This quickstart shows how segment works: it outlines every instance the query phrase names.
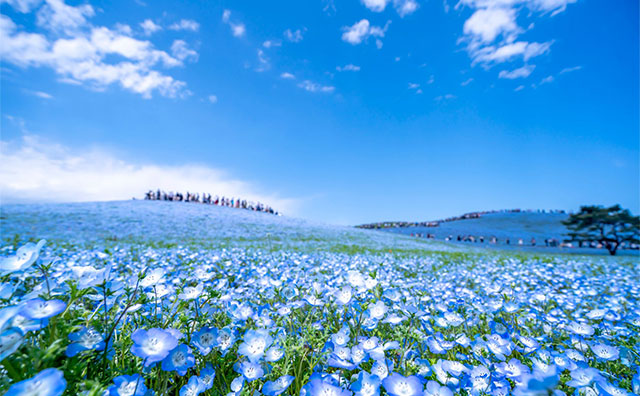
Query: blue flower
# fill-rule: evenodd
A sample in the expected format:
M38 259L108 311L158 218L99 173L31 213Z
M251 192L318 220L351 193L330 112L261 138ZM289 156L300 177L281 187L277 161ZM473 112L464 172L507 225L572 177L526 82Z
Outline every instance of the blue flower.
M395 372L382 381L382 383L386 391L392 396L417 396L423 394L423 387L420 379L416 376L405 377Z
M441 386L438 382L434 381L428 381L424 392L424 396L453 396L452 392L449 388L445 386Z
M45 240L40 240L36 245L30 242L24 245L17 250L15 255L3 258L0 259L0 274L26 270L28 268L35 263L39 256L40 251L46 242Z
M240 374L241 374L250 382L263 377L264 371L260 365L256 363L254 363L247 361L239 363L234 364L234 370Z
M66 380L64 379L63 372L54 368L48 368L35 375L34 377L19 382L11 386L5 395L6 396L30 396L34 395L41 396L61 396L66 388Z
M236 335L235 331L226 327L219 330L216 340L217 346L220 350L223 356L227 353L230 348L235 344L236 339Z
M190 348L185 344L181 344L170 351L168 355L162 360L162 369L165 371L176 371L181 376L185 375L189 368L193 367L195 364L195 358Z
M351 385L351 389L355 392L355 396L378 396L380 393L380 389L381 381L379 377L375 375L370 374L365 371L361 371L358 376L358 380Z
M615 347L603 344L597 344L591 346L593 353L600 359L607 361L617 360L619 356L619 349Z
M258 362L264 355L265 351L271 344L273 340L268 331L264 329L260 329L258 330L249 330L245 333L243 342L238 349L238 354L245 356L252 362Z
M94 350L100 351L104 349L105 345L103 338L103 336L92 328L83 327L77 332L69 334L68 339L73 342L67 346L66 353L66 357L72 357L83 351Z
M541 394L546 395L555 388L559 381L559 376L557 372L556 366L552 365L547 367L543 370L538 368L534 369L532 374L528 375L523 375L521 379L520 384L514 391L514 395L519 396L536 395Z
M189 380L188 383L181 387L179 394L181 396L196 396L205 391L204 385L199 377L195 375L192 375Z
M307 384L307 388L308 396L351 396L352 392L343 389L316 378L312 380Z
M601 381L597 383L597 388L600 392L601 395L606 396L626 396L630 394L624 390L611 384L606 381Z
M204 368L200 371L200 373L199 377L203 385L204 390L208 390L212 388L213 386L213 382L215 378L215 371L210 363L207 363Z
M268 381L263 385L262 389L262 393L267 396L276 396L281 394L286 391L293 381L295 377L288 375L284 375L273 381Z
M67 304L60 300L50 300L46 301L41 298L35 298L26 302L21 311L20 314L29 319L36 320L40 320L50 318L59 314L64 311Z
M148 330L138 329L130 336L134 343L131 348L131 353L134 355L144 359L144 366L146 367L167 357L170 351L178 345L178 341L168 332L159 328L152 328Z
M566 385L577 389L589 386L594 382L603 379L600 373L597 369L588 367L590 368L581 368L571 371L572 380L568 381Z
M12 327L0 333L0 361L4 360L7 357L14 353L22 344L24 340L24 333L20 328Z
M204 357L209 354L217 344L217 337L218 333L216 328L203 328L192 336L192 343L198 350Z
M107 391L109 396L144 396L147 392L147 388L144 383L144 378L137 374L132 375L122 375L117 377L113 379L114 384L109 387Z

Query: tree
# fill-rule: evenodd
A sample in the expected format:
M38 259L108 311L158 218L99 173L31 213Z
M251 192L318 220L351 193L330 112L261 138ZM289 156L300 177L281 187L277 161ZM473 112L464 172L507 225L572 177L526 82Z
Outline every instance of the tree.
M570 238L566 242L573 241L582 242L596 242L600 243L608 250L611 255L615 255L617 250L622 244L640 243L640 216L633 216L628 209L623 209L618 205L607 207L591 205L592 206L581 206L579 213L571 214L563 224L571 231L567 234Z

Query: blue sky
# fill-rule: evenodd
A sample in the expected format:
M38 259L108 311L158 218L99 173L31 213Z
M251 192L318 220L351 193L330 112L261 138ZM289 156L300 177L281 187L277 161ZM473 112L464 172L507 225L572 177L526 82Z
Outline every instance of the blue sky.
M640 207L638 65L638 1L551 0L350 0L338 1L225 2L2 0L0 25L2 158L0 184L3 202L126 199L142 195L146 188L186 189L259 199L292 215L329 222L351 224L381 220L429 220L476 210L520 207L575 209L582 204L621 204L638 214Z

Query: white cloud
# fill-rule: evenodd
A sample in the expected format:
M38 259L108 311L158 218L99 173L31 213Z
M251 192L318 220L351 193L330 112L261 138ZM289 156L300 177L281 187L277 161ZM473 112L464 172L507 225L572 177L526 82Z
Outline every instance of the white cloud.
M152 20L148 19L144 20L141 24L140 22L140 26L143 30L145 35L149 36L150 35L162 29L159 25L155 24Z
M561 74L570 73L576 71L578 71L582 69L582 66L576 66L572 67L568 67L563 69L558 73Z
M334 91L336 87L330 86L326 86L307 80L304 81L298 84L298 88L299 87L309 92L314 92L330 93Z
M336 70L340 72L347 71L352 71L356 72L361 70L360 66L355 65L351 64L347 64L347 65L340 67L342 66L338 66L337 65Z
M416 11L419 7L418 3L414 0L394 0L394 5L397 12L401 17L411 14Z
M9 4L11 6L15 9L22 13L29 13L37 6L43 1L41 0L0 0L0 4L5 3Z
M446 95L441 95L434 98L434 100L440 102L440 101L451 100L456 98L456 96L452 94L444 94Z
M208 98L209 102L214 104L218 102L218 97L215 95L209 95Z
M406 16L414 12L419 8L418 4L416 0L393 0L394 7L397 13L402 17ZM364 6L373 12L379 13L384 11L386 7L392 0L361 0Z
M389 0L362 0L362 2L365 6L365 7L374 12L380 12L384 11Z
M196 191L228 196L235 196L250 200L263 202L287 214L293 214L299 206L299 200L285 197L263 191L250 183L234 178L225 171L198 164L168 165L149 163L134 163L99 148L90 148L75 150L65 146L44 141L37 136L25 135L21 141L0 141L0 150L3 159L0 163L0 191L3 202L65 202L127 200L133 197L142 198L146 191L159 188L166 191Z
M169 26L169 29L178 31L182 30L191 31L195 32L199 30L200 24L197 22L193 20L185 19L181 19L180 21L173 24Z
M171 46L171 50L174 57L182 61L189 59L196 61L198 58L198 53L194 50L189 48L186 42L182 40L175 40Z
M239 38L245 35L246 31L246 26L242 23L232 22L230 18L231 16L231 11L226 8L223 12L222 19L223 23L228 24L230 27L233 36Z
M295 76L292 74L287 72L283 72L280 76L281 78L286 79L295 79Z
M32 91L29 93L33 94L33 95L43 99L53 99L53 97L51 94L41 91Z
M480 41L484 43L491 43L501 34L511 34L516 33L519 29L516 23L516 11L513 9L493 8L487 9L480 9L474 12L470 18L464 24L463 31L466 35L470 35L472 41Z
M282 44L283 43L279 40L267 40L263 42L263 47L267 48L276 47L280 47Z
M87 4L74 7L65 4L63 0L46 0L44 5L40 9L37 14L37 25L56 32L65 32L70 33L83 26L87 23L86 17L92 17L95 13L92 7Z
M535 69L535 65L527 65L510 71L504 70L500 71L499 78L506 79L512 79L525 78L529 76L533 71Z
M553 82L554 81L554 77L550 75L542 79L539 85L540 85Z
M481 63L486 69L495 64L520 59L526 60L549 52L553 40L540 43L518 40L519 36L526 31L534 28L535 24L529 20L527 29L521 28L518 24L518 20L529 19L549 14L554 15L565 10L568 3L574 3L578 0L460 0L455 8L468 7L474 11L463 25L463 35L459 41L465 43L473 64ZM528 13L521 12L526 8Z
M525 87L524 85L520 85L513 90L516 92L518 92L526 88Z
M284 32L284 36L288 41L292 42L297 43L303 40L303 35L301 30L299 29L293 31L290 29L288 29Z
M461 86L466 86L470 84L474 79L472 78L470 78L466 80L461 83Z
M256 71L260 72L268 70L270 67L269 59L266 56L263 50L262 49L258 49L257 51L257 55L259 63L259 65Z
M59 80L67 83L86 84L95 89L102 90L113 84L118 84L125 89L139 94L148 99L156 91L165 96L172 97L188 95L185 83L154 69L158 65L171 68L182 65L182 60L154 47L150 41L135 39L122 30L111 30L105 27L93 26L83 18L90 13L86 7L80 10L70 11L68 6L52 0L37 13L40 20L46 15L53 19L40 21L43 25L57 31L49 35L22 31L8 16L0 15L0 57L6 62L21 67L47 67L52 69L60 76ZM193 53L182 51L180 56L186 55L193 59ZM68 26L64 29L58 25L68 20ZM41 12L45 7L49 7L46 12Z
M414 83L409 83L408 86L409 89L418 89L420 86L420 84Z
M375 37L380 38L384 37L386 31L390 23L389 21L384 27L372 26L367 19L362 19L362 20L349 27L349 26L343 28L342 40L347 42L353 45L357 45L361 43L369 37ZM376 43L378 48L382 48L382 42L377 38Z

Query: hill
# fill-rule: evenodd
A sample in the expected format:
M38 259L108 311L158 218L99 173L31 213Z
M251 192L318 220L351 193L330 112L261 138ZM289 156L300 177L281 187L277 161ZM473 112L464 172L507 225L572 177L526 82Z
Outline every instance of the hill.
M441 242L427 241L389 233L375 232L348 227L328 225L304 220L233 208L184 202L140 201L133 200L89 203L4 205L0 208L0 238L4 244L42 238L62 244L93 246L97 245L134 244L157 246L193 245L210 248L242 247L275 250L282 249L311 252L319 250L337 252L408 252L455 251L462 248Z

